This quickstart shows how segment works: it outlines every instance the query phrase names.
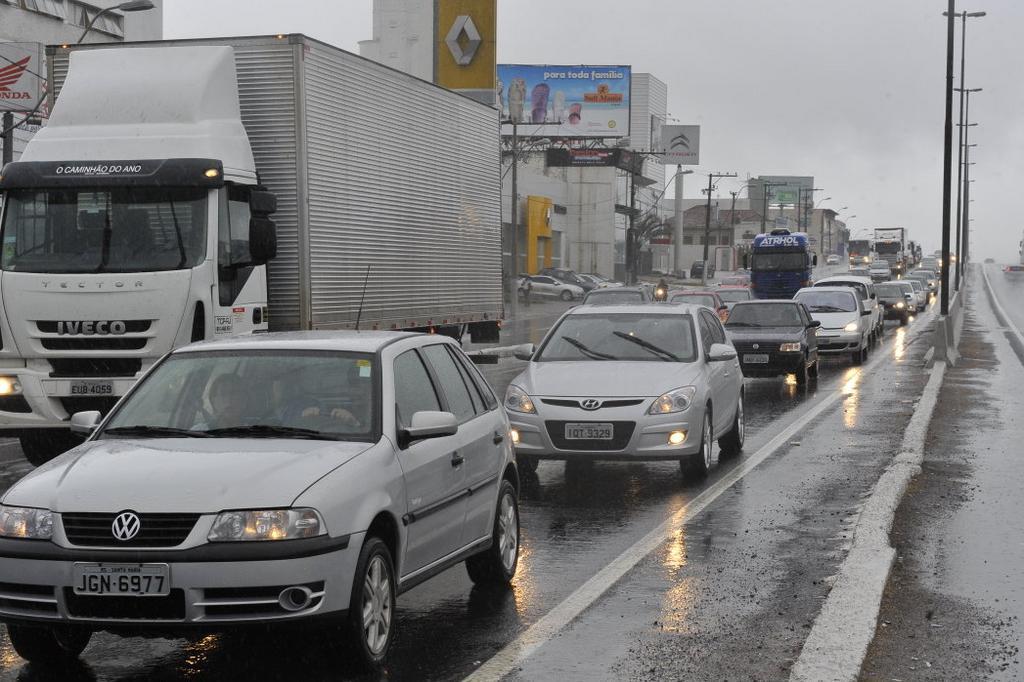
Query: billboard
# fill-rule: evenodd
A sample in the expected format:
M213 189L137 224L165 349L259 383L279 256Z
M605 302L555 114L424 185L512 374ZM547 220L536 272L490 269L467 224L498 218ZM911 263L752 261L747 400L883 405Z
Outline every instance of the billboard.
M662 135L661 140L662 162L667 165L699 165L700 125L666 125L661 128Z
M590 137L613 138L629 136L631 66L596 66L524 65L506 64L498 66L498 85L499 109L503 120L518 122L518 135L538 137ZM505 123L502 130L505 135L512 134L512 125Z
M458 91L491 106L495 104L496 66L496 0L435 0L435 45L434 82L446 88Z
M796 205L801 199L805 202L810 201L812 194L811 190L814 186L814 176L759 176L751 182L751 191L757 191L752 197L760 200L763 195L764 184L772 185L767 188L769 204Z
M43 44L31 42L0 42L0 111L29 112L34 111L44 95L43 58Z

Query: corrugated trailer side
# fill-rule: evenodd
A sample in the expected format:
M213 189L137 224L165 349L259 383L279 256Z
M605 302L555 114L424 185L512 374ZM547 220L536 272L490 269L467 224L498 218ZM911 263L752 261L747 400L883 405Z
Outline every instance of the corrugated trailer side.
M303 98L309 196L309 250L313 328L352 328L359 316L363 328L406 328L500 319L502 312L500 245L500 176L497 111L471 99L365 59L307 38L302 67Z

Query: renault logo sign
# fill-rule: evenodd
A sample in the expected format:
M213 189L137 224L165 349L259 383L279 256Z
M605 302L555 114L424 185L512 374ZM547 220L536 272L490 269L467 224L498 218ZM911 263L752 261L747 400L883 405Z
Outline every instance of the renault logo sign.
M462 66L470 65L482 41L481 36L475 24L469 15L458 15L446 36L445 42L456 63ZM460 38L464 38L465 48L460 42Z
M141 528L141 522L138 516L134 512L126 511L118 515L114 520L112 524L112 533L115 538L121 541L128 541L132 539L137 535Z

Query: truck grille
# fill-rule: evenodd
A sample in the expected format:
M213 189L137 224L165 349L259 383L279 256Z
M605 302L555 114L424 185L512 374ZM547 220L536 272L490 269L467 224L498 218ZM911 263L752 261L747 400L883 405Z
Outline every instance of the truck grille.
M103 337L69 338L44 337L40 341L44 349L62 351L87 351L110 350L118 351L131 350L140 350L146 347L149 339L142 337Z
M129 320L125 322L125 333L143 333L149 331L153 320ZM58 321L36 321L36 326L39 332L43 333L52 334L58 333Z
M140 597L130 596L100 596L78 595L74 593L73 588L65 588L64 593L67 610L72 617L117 620L184 620L186 614L184 590L177 588L171 589L169 595Z
M141 369L143 361L139 358L47 358L52 368L50 376L54 378L76 378L97 377L101 378L120 377L134 377Z
M140 522L140 530L135 537L127 541L116 540L112 532L112 525L117 513L63 513L61 516L66 536L71 544L81 546L133 547L173 547L181 544L191 532L199 518L200 514L185 514L161 513L139 514Z
M629 442L635 428L635 422L629 421L599 422L603 423L611 423L613 427L613 438L609 440L565 440L565 425L569 422L563 421L550 420L545 422L548 433L554 447L561 450L588 451L613 451L622 450ZM587 423L583 422L573 421L573 423Z

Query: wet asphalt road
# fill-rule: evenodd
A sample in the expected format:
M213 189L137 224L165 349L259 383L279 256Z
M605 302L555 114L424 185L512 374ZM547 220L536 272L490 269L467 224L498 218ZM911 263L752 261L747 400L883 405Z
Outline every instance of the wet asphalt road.
M1020 648L1024 638L1024 581L1019 570L1024 561L1024 524L1020 512L1021 491L1024 487L1024 462L1021 458L1021 435L1024 430L1024 349L1003 324L1009 322L1024 330L1024 279L1008 279L992 265L987 267L994 295L1010 319L999 319L981 277L972 277L960 362L946 372L942 399L934 416L921 473L911 485L895 519L892 536L898 557L883 600L879 626L862 671L863 680L1018 680L1024 678Z
M784 679L828 588L828 582L845 550L850 521L892 454L925 380L920 368L930 321L924 318L901 330L890 324L884 341L864 368L852 368L845 359L823 362L820 380L805 390L783 380L747 380L748 456L827 396L840 391L841 400L709 505L702 515L687 519L571 625L541 647L513 676L517 679L712 679L733 678ZM400 680L458 679L470 673L616 557L742 463L742 459L719 463L704 482L684 481L677 465L666 463L599 463L589 468L566 468L559 462L541 462L537 475L522 482L522 555L514 589L496 593L475 589L459 566L399 598L398 633L387 677ZM0 636L0 680L348 679L355 676L343 659L322 657L313 644L300 638L210 636L199 641L123 639L99 633L85 653L79 669L56 673L24 664ZM508 326L504 343L535 342L560 311L557 304L532 305L528 320ZM0 448L0 486L7 487L29 468L12 447ZM510 359L484 369L500 393L523 364Z

